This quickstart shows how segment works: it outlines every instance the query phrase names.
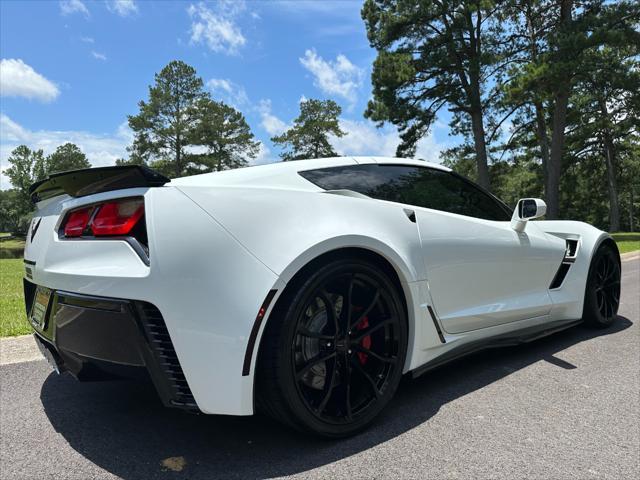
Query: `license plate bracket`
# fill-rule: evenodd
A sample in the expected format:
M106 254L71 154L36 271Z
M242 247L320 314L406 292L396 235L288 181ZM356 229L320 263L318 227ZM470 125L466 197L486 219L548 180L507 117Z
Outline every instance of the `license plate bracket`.
M52 294L52 290L46 287L38 286L34 295L34 299L29 317L31 324L37 329L41 331L46 328L47 314Z

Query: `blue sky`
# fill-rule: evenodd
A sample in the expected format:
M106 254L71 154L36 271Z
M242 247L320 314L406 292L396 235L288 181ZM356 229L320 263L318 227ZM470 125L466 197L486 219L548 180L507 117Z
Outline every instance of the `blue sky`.
M336 151L345 155L392 155L398 140L395 128L387 126L380 130L362 116L371 93L370 75L375 53L369 46L360 13L361 2L345 0L331 1L221 1L212 2L119 0L107 1L74 0L56 1L24 1L2 0L0 4L0 91L1 95L0 157L4 171L10 151L21 143L50 152L67 140L79 144L94 165L108 165L125 154L132 135L126 124L127 115L137 113L137 101L146 98L154 74L171 60L180 59L195 67L213 97L232 104L244 113L255 135L263 143L257 163L277 161L279 150L268 139L282 132L298 113L300 98L331 98L342 106L341 126L349 135L333 141ZM430 135L419 144L418 157L437 162L439 151L453 143L448 137L446 123L438 122ZM8 188L6 177L1 176L2 188Z

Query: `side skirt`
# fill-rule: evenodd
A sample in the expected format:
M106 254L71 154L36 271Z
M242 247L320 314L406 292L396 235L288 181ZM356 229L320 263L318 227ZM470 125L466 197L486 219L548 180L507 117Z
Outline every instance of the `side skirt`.
M478 340L463 344L450 350L442 355L410 372L412 377L416 378L425 373L457 359L476 352L488 349L495 348L513 346L533 341L552 334L572 327L583 322L582 318L578 320L560 320L541 325L503 334L487 339Z

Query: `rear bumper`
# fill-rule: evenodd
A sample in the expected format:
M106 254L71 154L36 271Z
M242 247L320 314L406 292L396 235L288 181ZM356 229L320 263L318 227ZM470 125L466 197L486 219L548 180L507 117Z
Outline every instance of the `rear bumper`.
M107 298L54 290L51 295L43 326L33 326L38 344L49 361L60 371L67 371L80 380L93 380L115 375L120 376L135 376L146 370L153 382L163 403L167 406L194 410L198 409L182 369L160 310L150 303L127 299ZM32 307L36 285L24 279L25 302L28 316Z

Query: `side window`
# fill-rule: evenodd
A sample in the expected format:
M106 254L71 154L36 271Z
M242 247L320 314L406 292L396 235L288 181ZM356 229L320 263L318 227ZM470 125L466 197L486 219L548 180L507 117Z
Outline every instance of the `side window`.
M478 218L497 221L507 221L511 218L507 208L496 199L486 193L469 181L449 172L421 167L416 167L414 172L410 173L410 178L404 179L403 193L404 203L458 214Z
M479 218L502 221L510 219L506 208L501 203L467 181L451 173L430 168L405 165L366 164L318 169L299 172L304 178L326 190L348 189L378 199L418 206Z

